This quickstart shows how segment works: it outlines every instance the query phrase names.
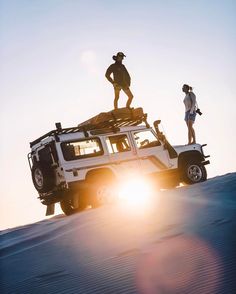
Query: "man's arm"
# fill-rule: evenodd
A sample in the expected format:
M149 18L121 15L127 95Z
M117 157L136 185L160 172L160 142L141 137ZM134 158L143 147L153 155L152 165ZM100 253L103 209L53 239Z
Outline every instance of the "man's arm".
M113 69L112 65L110 65L107 70L105 74L105 76L109 82L112 82L110 83L114 84L114 81L111 77L112 71L113 73Z

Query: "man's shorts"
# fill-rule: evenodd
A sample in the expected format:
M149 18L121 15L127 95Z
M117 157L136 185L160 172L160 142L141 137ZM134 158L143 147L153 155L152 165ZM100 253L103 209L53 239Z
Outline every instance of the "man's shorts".
M194 122L196 117L196 112L195 111L191 114L190 115L190 111L189 109L186 113L185 111L185 119L184 117L185 121L186 121L190 120Z
M127 87L123 87L119 85L115 85L117 86L114 86L115 91L118 91L123 90L124 92L130 89L128 88L130 87L125 86Z

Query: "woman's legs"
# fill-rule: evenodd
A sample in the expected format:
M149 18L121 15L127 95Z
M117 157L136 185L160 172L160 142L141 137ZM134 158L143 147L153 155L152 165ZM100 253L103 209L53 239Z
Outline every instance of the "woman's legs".
M191 135L189 127L189 121L186 121L186 123L188 130L188 144L191 144Z
M186 122L188 129L188 144L194 144L196 143L195 130L193 129L193 125L194 121L190 120L187 120Z

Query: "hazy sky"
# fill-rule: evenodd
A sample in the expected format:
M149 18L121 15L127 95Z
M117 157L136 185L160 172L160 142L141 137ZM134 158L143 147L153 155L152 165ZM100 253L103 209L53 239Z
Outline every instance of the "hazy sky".
M33 186L26 155L30 151L29 142L54 128L54 123L60 121L64 127L74 126L98 113L111 110L113 106L113 89L104 76L105 70L112 62L112 55L122 50L127 56L124 62L133 78L131 88L135 96L133 106L142 107L149 115L149 120L162 119L162 124L168 138L172 144L187 144L187 132L184 120L183 94L181 90L183 82L192 85L203 115L196 120L195 128L198 143L209 143L205 151L211 155L211 165L207 166L209 177L236 171L235 147L236 143L236 99L235 95L236 75L236 0L172 0L152 1L126 0L122 1L96 0L44 0L24 1L0 0L0 89L1 105L0 112L1 134L0 154L1 166L0 172L1 186L1 229L32 222L44 218L45 208L37 198L38 194ZM122 94L119 106L125 105L126 97Z

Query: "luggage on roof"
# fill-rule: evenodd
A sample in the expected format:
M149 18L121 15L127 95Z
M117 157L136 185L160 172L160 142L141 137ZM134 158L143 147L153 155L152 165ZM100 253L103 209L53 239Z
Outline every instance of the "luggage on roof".
M111 131L117 131L117 128L128 126L136 126L144 122L147 128L149 125L147 122L147 114L144 113L142 107L139 108L134 108L130 109L126 108L121 108L107 112L103 112L81 123L76 127L66 128L62 128L60 123L56 124L57 129L49 132L35 140L30 143L30 147L38 143L42 140L50 136L56 136L62 134L66 134L80 132L78 131L84 132L85 136L89 136L88 135L87 131L99 130L101 134L102 130Z
M106 126L126 126L135 125L139 124L144 121L145 123L147 115L145 114L144 113L142 108L141 107L139 108L134 108L130 109L126 108L121 108L117 109L107 112L103 112L79 124L78 127L86 127L90 126L92 128L100 125L105 127Z

